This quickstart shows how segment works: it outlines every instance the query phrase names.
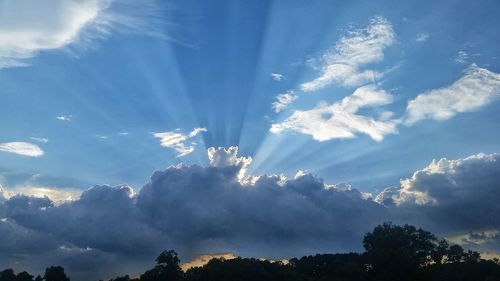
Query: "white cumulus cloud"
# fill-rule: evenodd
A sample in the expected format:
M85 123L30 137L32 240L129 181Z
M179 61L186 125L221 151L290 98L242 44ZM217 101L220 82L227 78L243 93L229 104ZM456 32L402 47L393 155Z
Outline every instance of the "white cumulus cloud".
M202 132L207 132L207 128L196 128L187 134L181 134L178 130L174 131L160 132L153 133L153 136L160 139L160 144L165 147L175 149L178 153L177 157L182 157L188 155L194 151L194 146L192 142L191 145L186 145L185 141L194 137Z
M409 101L406 109L407 115L404 122L409 125L424 119L446 120L459 113L474 111L482 107L487 105L500 97L500 74L488 70L472 64L462 77L449 86L433 90L420 94L414 99Z
M275 112L280 112L285 109L288 105L295 101L298 97L297 96L293 94L293 91L289 91L289 92L281 94L280 93L277 97L276 95L276 100L277 101L273 102L272 106Z
M324 54L322 58L321 75L311 81L304 83L300 86L301 90L308 92L320 89L332 83L336 83L348 87L361 85L374 82L382 77L384 73L369 69L362 69L368 64L379 62L383 59L384 55L383 50L395 43L395 35L391 23L383 17L374 17L366 28L351 31L337 42L333 50Z
M61 116L56 116L56 119L62 121L69 122L71 121L72 115L59 115Z
M44 152L40 147L35 144L24 142L9 142L5 143L0 143L0 151L17 154L19 155L31 157L38 157L43 156Z
M323 141L339 138L353 138L359 133L368 135L373 139L377 141L381 141L385 135L398 132L396 128L398 121L382 119L376 119L372 117L361 115L356 113L362 108L373 107L386 105L392 103L393 99L392 95L382 89L378 89L375 85L367 85L357 89L354 93L338 102L331 104L321 104L316 108L304 111L295 111L292 115L282 122L273 124L270 131L274 133L279 133L286 130L291 130L310 135L316 140Z
M272 78L272 79L276 81L280 81L284 79L285 78L284 75L277 73L272 73L270 74Z
M97 38L106 36L114 29L140 30L150 31L155 29L144 23L157 17L152 16L155 9L152 0L143 1L139 4L129 0L120 1L108 0L59 0L43 1L21 0L12 1L6 0L0 0L0 69L3 68L29 65L28 59L33 57L42 51L58 49L76 45L82 46ZM121 9L120 6L130 6L131 9Z

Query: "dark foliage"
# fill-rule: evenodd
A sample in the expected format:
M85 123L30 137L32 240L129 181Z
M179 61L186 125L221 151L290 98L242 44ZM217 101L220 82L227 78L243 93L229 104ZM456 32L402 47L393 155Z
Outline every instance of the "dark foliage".
M180 267L180 260L174 250L167 251L163 251L156 259L157 264L154 268L147 271L139 277L141 281L172 281L183 280L183 273Z
M109 281L406 281L500 281L500 260L482 260L478 252L466 251L458 245L450 245L444 240L438 240L432 233L409 225L399 226L388 223L384 223L365 235L363 242L366 251L362 253L332 254L321 254L290 259L288 263L276 262L252 258L238 258L229 260L213 259L203 266L189 269L184 273L180 267L180 260L174 250L163 251L156 259L156 265L142 274L138 278L132 279L127 275L114 278ZM71 281L60 265L47 268L43 277L39 276L35 278L25 271L17 274L10 268L0 272L0 281Z
M185 280L194 281L214 280L221 281L227 281L238 280L242 281L265 280L287 281L306 280L291 268L278 262L272 263L268 261L251 258L237 258L232 260L213 259L204 266L190 269L186 272L186 276Z
M65 271L64 273L64 268L60 266L52 266L48 268L47 268L44 275L43 279L46 281L70 281L70 278L66 276Z

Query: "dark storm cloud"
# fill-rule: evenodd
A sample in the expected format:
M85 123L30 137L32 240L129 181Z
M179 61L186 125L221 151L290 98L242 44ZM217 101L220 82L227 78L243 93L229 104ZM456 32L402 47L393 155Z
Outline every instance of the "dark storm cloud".
M293 253L295 247L312 249L317 248L340 250L359 247L359 239L353 244L354 239L347 244L340 242L337 238L359 236L366 226L370 226L382 216L384 208L363 198L361 193L355 190L346 191L327 186L320 180L310 175L305 175L282 182L279 176L264 176L244 182L237 180L241 169L235 169L236 166L215 166L209 167L184 166L170 168L162 172L156 172L149 183L141 190L137 197L137 205L152 225L171 236L175 243L190 248L216 251L214 244L219 247L249 252L249 248L265 251L275 255L288 250ZM241 245L252 245L246 249Z
M434 229L442 229L446 231L484 230L493 228L500 229L500 179L500 154L480 154L456 160L441 159L433 162L428 166L421 170L416 171L411 178L401 181L401 187L387 189L377 196L376 201L388 205L392 205L407 220L413 219L425 224Z
M101 271L96 265L120 271L117 265L133 260L136 267L127 267L132 270L148 266L154 255L164 248L176 248L184 259L205 252L232 251L244 255L279 257L321 252L360 250L362 236L377 224L389 220L426 227L441 234L454 233L470 233L470 241L486 241L480 245L499 243L496 229L500 229L500 208L497 203L500 198L500 164L498 154L487 155L481 154L458 160L441 159L418 171L410 179L402 180L400 186L386 189L374 199L345 184L329 185L309 174L298 173L296 177L287 180L277 175L253 177L244 175L252 158L237 157L237 148L209 149L209 167L179 165L154 173L148 183L136 195L129 186L97 185L82 193L79 199L62 203L24 195L17 195L7 199L0 195L0 235L7 238L0 241L2 265L25 259L26 268L37 261L41 264L51 262L62 263L72 272ZM480 239L486 232L489 239Z

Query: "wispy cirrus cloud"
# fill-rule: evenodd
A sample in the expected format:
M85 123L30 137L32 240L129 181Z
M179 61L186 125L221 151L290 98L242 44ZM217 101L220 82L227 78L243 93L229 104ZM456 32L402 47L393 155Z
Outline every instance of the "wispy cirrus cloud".
M353 138L359 133L368 135L373 139L377 141L381 141L385 135L397 132L396 126L398 122L394 120L387 120L387 118L382 118L376 119L371 117L358 114L358 111L363 108L387 105L393 102L393 98L391 94L372 84L358 88L352 95L332 104L321 104L314 109L302 111L297 110L292 115L282 122L273 124L270 131L274 133L278 133L288 130L296 131L305 134L311 135L315 140L322 141L341 138Z
M289 117L282 122L273 124L270 131L274 133L280 133L286 130L291 130L310 135L316 140L323 141L338 138L354 138L357 132L366 134L376 141L380 141L388 134L397 133L397 128L401 123L409 126L425 119L429 119L441 121L449 119L460 113L476 111L500 98L500 74L492 72L473 64L466 70L464 75L450 85L419 94L413 99L408 101L406 111L403 117L394 119L392 111L384 111L378 118L358 115L355 113L359 108L368 106L375 107L389 104L393 101L391 95L372 84L358 88L352 95L330 105L323 103L314 109L302 111L296 111ZM387 99L381 99L379 103L356 103L357 107L347 106L353 101L363 101L363 93L378 92L388 94L379 96Z
M47 143L49 140L47 138L35 137L30 137L30 139L41 143Z
M376 81L382 77L383 73L375 70L363 68L369 64L379 62L384 58L384 50L396 42L396 36L390 22L382 17L378 16L371 19L370 24L366 27L362 29L352 30L338 41L333 49L322 55L321 75L313 80L306 82L300 85L301 90L308 92L318 90L327 86L333 83L348 87L358 86Z
M72 119L72 115L58 115L60 116L56 116L56 119L61 121L70 122Z
M183 134L179 132L180 130L178 129L174 131L160 132L153 133L153 136L160 139L161 146L175 149L178 153L177 157L182 157L188 155L194 151L194 146L191 142L191 145L186 145L185 141L194 137L202 132L207 132L207 128L195 128L187 134Z
M424 119L445 120L449 119L459 113L475 111L497 99L500 98L500 74L479 67L473 64L467 70L464 75L452 84L442 88L434 89L418 95L413 99L408 102L404 124L410 125Z
M276 81L280 81L284 79L285 78L284 75L283 75L279 73L272 73L270 74L272 78L272 79Z
M150 34L160 28L147 22L158 20L160 10L154 0L141 1L141 5L130 0L119 1L111 0L59 0L44 2L25 0L9 1L1 0L0 4L2 8L2 15L0 19L0 68L16 67L29 65L29 59L35 57L39 52L65 48L69 46L86 47L96 39L108 36L112 31L137 30ZM132 9L122 9L126 6Z
M273 108L276 113L280 112L283 110L290 104L298 98L297 95L295 95L293 91L291 91L284 93L277 96L276 95L276 100L272 105Z
M104 140L109 139L109 136L106 135L96 134L93 136L96 137L96 138Z
M287 91L295 93L294 98L290 100L291 94L281 94L276 97L276 101L272 105L275 112L279 112L283 110L297 98L298 94L306 92L313 92L332 84L336 84L341 86L350 88L373 83L381 79L387 71L376 70L370 67L366 67L367 65L379 62L384 58L384 50L392 45L396 42L396 36L391 23L383 17L377 16L371 19L369 24L364 28L349 30L346 35L340 38L337 42L334 47L322 54L319 58L314 60L319 66L320 75L310 81L305 82L299 85L298 89Z
M389 21L381 17L374 17L366 28L355 30L340 39L332 50L324 54L322 58L321 75L311 81L302 83L299 90L293 90L277 96L275 101L272 105L275 112L281 112L290 104L297 99L299 93L318 90L333 83L346 87L360 85L365 85L356 89L353 94L339 101L329 104L322 101L316 108L305 110L295 110L291 116L280 122L274 122L269 130L273 133L279 133L288 130L310 135L316 140L321 141L339 138L353 138L359 133L366 134L376 141L382 141L385 135L397 133L397 127L402 124L411 125L423 119L446 120L460 113L475 111L500 98L500 74L488 70L473 64L466 70L464 75L450 85L420 93L414 98L409 100L404 115L399 118L393 118L394 113L389 110L385 110L376 117L371 113L357 114L358 108L352 111L352 107L343 107L354 98L359 99L359 94L368 90L386 92L381 87L380 83L372 83L391 70L379 71L362 68L366 65L381 61L384 56L384 50L395 43L396 36ZM456 60L460 64L469 63L470 56L464 51L460 51ZM373 107L380 113L379 107L393 102L391 98L379 104L367 104L360 107ZM421 33L415 38L419 42L427 41L429 33Z
M469 54L465 51L464 52L463 50L458 52L456 58L455 57L455 62L459 64L469 64L470 62L470 58Z
M429 33L425 32L421 33L419 33L416 38L415 41L422 43L427 41L428 40L430 36Z
M9 142L5 143L0 143L0 151L10 153L31 157L38 157L43 156L44 152L38 145L26 142Z

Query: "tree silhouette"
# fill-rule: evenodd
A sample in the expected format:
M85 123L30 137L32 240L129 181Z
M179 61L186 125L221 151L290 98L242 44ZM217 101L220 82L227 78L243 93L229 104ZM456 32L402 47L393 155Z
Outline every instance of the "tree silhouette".
M11 269L6 269L0 272L0 281L14 281L16 280L16 276L13 270Z
M30 275L28 272L24 271L19 273L18 273L16 277L16 281L33 281L33 275Z
M435 248L431 253L431 257L432 261L436 264L442 264L444 257L447 255L448 251L449 245L447 241L443 239L439 241Z
M238 258L229 260L221 259L211 259L205 266L191 269L186 272L186 281L232 281L236 280L241 281L262 281L266 280L285 281L303 281L308 280L304 277L302 277L294 271L292 267L283 264L279 262L270 262L265 260L261 260L253 258Z
M377 279L384 280L410 280L415 278L415 275L419 268L430 263L432 254L437 243L436 237L430 232L409 225L399 226L389 223L385 223L374 228L373 232L366 234L363 240L363 244L366 250L366 254L373 269L373 273Z
M449 247L449 248L446 255L447 255L447 262L450 263L457 263L461 262L464 257L465 253L462 247L458 245L453 245Z
M478 252L469 250L465 251L460 245L450 245L444 240L438 241L434 235L427 231L408 225L398 226L391 223L385 223L374 228L372 232L366 234L363 240L366 253L322 254L290 259L288 263L251 258L238 258L229 260L213 259L203 266L189 269L185 274L180 267L180 260L174 250L163 251L156 259L156 265L142 274L139 279L132 279L127 275L108 280L111 281L452 281L500 281L500 260L483 260ZM43 279L39 274L34 281L71 281L61 266L52 266L46 269ZM0 270L0 281L33 281L33 276L24 270L16 275L13 269Z
M70 281L70 278L66 275L63 267L59 266L51 266L46 269L43 279L46 281Z
M129 281L131 280L129 276L130 275L124 275L126 276L117 277L113 279L108 280L110 281Z
M177 254L174 250L169 250L167 251L163 251L156 259L157 265L152 269L147 271L139 277L141 281L175 281L183 279L183 273L180 267L180 261Z

